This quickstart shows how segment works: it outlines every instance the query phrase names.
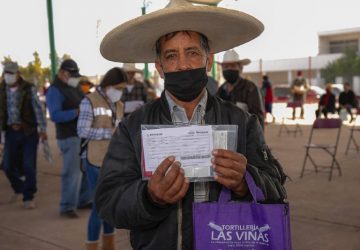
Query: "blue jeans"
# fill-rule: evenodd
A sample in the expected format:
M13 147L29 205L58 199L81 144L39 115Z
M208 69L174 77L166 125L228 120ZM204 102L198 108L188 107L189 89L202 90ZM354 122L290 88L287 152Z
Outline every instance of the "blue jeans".
M3 161L3 165L7 178L8 178L15 193L19 194L23 193L23 201L33 200L35 194L37 190L36 170L37 148L39 140L38 132L34 132L29 135L25 135L23 130L16 131L10 128L6 132L5 136L4 157Z
M98 216L95 205L94 205L91 212L89 216L88 225L88 241L95 241L99 240L100 233L101 229L101 225L103 225L103 233L106 234L111 234L114 232L114 228L105 222ZM94 193L96 192L95 191L99 175L100 170L101 169L91 164L86 160L88 159L84 159L84 164L86 167L86 171L88 179L89 184Z
M86 175L83 175L80 169L80 138L76 137L71 137L64 139L58 139L58 145L63 156L63 164L61 184L61 190L60 211L61 213L67 211L74 210L78 207L86 204L92 202L92 198L91 191L89 187L86 179Z

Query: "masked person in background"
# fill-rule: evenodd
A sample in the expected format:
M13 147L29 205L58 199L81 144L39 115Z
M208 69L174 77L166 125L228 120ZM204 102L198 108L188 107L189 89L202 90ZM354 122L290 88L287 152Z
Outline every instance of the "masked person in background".
M90 93L91 93L91 89L95 86L94 85L87 77L82 76L79 80L79 85L84 95L86 95Z
M352 113L351 109L356 108L358 108L358 101L356 96L351 87L350 83L346 82L342 85L344 86L344 91L340 93L339 98L339 112L340 114L340 110L345 109L350 116L351 116L350 123L354 120L354 116Z
M51 120L56 124L56 136L61 153L63 157L63 166L61 180L61 190L60 215L69 218L77 218L79 214L75 213L77 208L87 208L91 206L92 200L92 196L86 179L86 175L81 172L80 167L80 139L77 134L77 123L79 112L79 106L81 101L84 97L84 95L78 86L80 76L77 64L73 59L66 59L61 65L58 74L48 90L46 96L46 100Z
M216 95L224 100L229 101L233 103L240 108L252 114L256 115L259 121L261 126L264 127L264 110L260 91L256 85L252 82L248 80L241 77L244 65L248 65L250 63L249 59L240 60L239 56L235 50L232 49L225 52L223 60L221 64L222 72L226 82L222 84Z
M244 43L258 36L263 31L263 25L256 19L239 11L207 6L195 6L184 0L171 0L167 7L127 22L111 31L102 41L101 50L103 56L111 61L155 62L156 69L164 80L165 89L160 98L145 105L128 116L120 123L112 138L103 162L95 199L99 214L109 223L117 227L131 230L130 237L132 248L145 250L164 249L168 250L185 249L193 249L192 202L217 201L223 185L231 190L232 200L249 200L248 187L244 178L245 171L249 172L266 195L265 200L282 200L285 196L285 190L281 183L284 179L281 169L275 162L271 153L265 143L262 130L256 117L238 108L233 104L212 96L206 91L207 73L211 70L213 53L217 53ZM179 161L170 156L163 158L148 181L142 180L142 155L141 124L171 125L234 124L238 125L237 147L235 151L223 149L218 149L212 152L212 162L216 175L213 182L198 182L190 183ZM170 142L180 147L181 143L174 139Z
M39 138L43 141L47 139L46 128L46 118L37 94L37 90L35 86L22 78L19 72L18 64L14 62L8 62L4 64L3 80L0 85L0 122L1 132L5 130L5 140L3 164L4 170L14 191L14 195L11 197L10 202L15 202L20 195L23 195L24 208L28 209L35 209L34 196L37 190L36 167L37 149Z
M115 67L107 72L95 92L88 95L82 101L80 105L80 113L77 127L78 135L87 141L87 150L83 152L83 156L85 163L88 180L93 193L95 190L101 165L114 131L123 116L123 104L120 100L127 81L127 75L122 69ZM115 250L115 245L114 228L101 220L94 205L92 211L89 217L88 226L88 236L86 245L89 250L94 249L98 249L101 227L103 224L103 249L111 250Z
M291 90L293 102L299 102L300 104L300 119L304 119L304 109L303 105L306 97L306 94L310 87L308 83L304 77L303 76L303 72L298 70L296 79L293 82L291 86ZM296 107L293 107L292 118L294 121L296 117Z
M147 88L145 87L145 83L137 81L134 74L138 73L142 73L142 70L138 69L135 67L135 63L124 63L124 64L123 68L127 75L128 79L128 81L125 89L124 90L123 94L121 99L125 106L124 109L124 115L126 116L132 112L139 108L147 102Z

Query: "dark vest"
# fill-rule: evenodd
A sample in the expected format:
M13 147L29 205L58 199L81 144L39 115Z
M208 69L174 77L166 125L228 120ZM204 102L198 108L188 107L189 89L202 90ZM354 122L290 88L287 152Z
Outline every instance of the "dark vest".
M83 99L84 95L79 88L75 88L71 87L64 83L63 83L57 76L52 85L52 87L56 87L64 97L64 100L62 104L62 111L69 110L78 109L81 101ZM77 118L68 122L56 123L56 139L65 139L71 137L77 136Z
M34 85L30 83L25 81L20 77L18 88L20 92L19 111L20 109L20 118L24 127L24 131L27 136L37 130L37 122L35 114L33 109L32 102L33 98L31 89ZM8 120L7 105L6 83L3 81L0 86L0 125L2 130L7 130L7 118Z

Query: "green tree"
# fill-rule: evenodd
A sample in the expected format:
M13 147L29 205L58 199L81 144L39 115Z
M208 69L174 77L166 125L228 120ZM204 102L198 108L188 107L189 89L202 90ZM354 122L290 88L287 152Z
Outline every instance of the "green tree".
M321 71L322 76L325 78L326 82L334 82L336 77L343 77L345 81L352 82L353 76L359 76L360 74L360 56L354 51L346 51L344 55L344 56L333 62L328 64L326 68Z

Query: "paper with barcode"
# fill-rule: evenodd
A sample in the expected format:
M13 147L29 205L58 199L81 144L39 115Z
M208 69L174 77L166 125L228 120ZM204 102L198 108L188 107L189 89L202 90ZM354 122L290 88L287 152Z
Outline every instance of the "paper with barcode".
M175 156L176 160L180 162L186 177L206 177L211 176L211 162L213 146L213 131L211 126L187 126L181 127L156 129L142 130L142 138L144 157L144 166L146 172L154 172L161 162L166 158L170 156Z

